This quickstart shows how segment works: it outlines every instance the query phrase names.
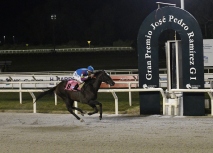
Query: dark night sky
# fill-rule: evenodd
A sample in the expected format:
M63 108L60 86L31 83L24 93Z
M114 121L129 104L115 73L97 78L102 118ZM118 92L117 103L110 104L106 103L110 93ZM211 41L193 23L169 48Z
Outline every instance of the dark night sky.
M56 14L58 19L54 22L55 26L56 43L66 43L70 41L84 41L89 39L100 44L104 42L109 44L114 41L121 39L122 40L132 40L136 39L139 28L145 17L157 8L156 2L160 0L1 0L0 11L0 40L2 41L4 35L6 39L11 42L14 35L17 43L47 44L52 42L52 34L53 24L50 18L51 14ZM199 0L185 0L185 9L191 13L199 22L202 25L209 20L211 20L213 15L212 11L213 5L213 0L207 0L203 1ZM161 2L176 4L180 8L180 0L161 0Z

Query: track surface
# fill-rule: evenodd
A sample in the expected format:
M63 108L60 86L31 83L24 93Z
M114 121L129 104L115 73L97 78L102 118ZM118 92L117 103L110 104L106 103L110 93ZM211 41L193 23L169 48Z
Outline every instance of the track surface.
M104 114L101 122L98 118L98 115L82 117L85 122L80 122L71 115L69 114L50 114L16 113L0 113L0 143L1 153L49 153L47 152L54 153L85 153L87 152L100 153L163 153L167 152L174 153L202 153L208 153L213 152L213 118L209 116L207 117L185 117L175 116L177 117L156 115L148 116L137 116L115 115L110 115Z

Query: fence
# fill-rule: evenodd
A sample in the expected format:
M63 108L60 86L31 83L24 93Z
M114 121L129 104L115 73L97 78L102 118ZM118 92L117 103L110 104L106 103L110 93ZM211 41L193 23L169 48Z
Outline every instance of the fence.
M90 47L92 48L69 48L59 49L55 49L55 52L63 53L64 52L101 52L99 51L103 52L120 51L133 51L135 50L131 47L94 47L96 48ZM49 53L53 52L53 49L29 49L25 50L0 50L0 54L14 54L31 53Z
M98 93L99 92L105 92L112 93L113 96L115 100L115 114L118 115L118 98L116 94L116 92L131 92L129 93L134 92L148 92L159 91L161 94L163 98L163 102L164 104L166 99L164 92L162 88L145 89L141 89L139 88L137 89L99 89ZM5 90L0 90L0 92L19 92L20 94L20 104L22 104L22 93L25 92L29 92L32 97L33 101L33 113L36 113L36 101L35 103L36 98L34 94L34 92L42 92L45 90L39 89L3 89ZM55 105L57 105L57 97L55 94ZM75 103L75 106L77 106L77 103Z
M172 104L170 104L165 100L167 100L164 92L162 88L154 88L146 89L138 88L138 81L115 81L116 84L122 84L124 85L122 86L128 89L99 89L99 92L105 92L112 93L113 96L115 100L115 114L118 114L118 98L116 94L116 92L128 92L129 94L129 104L131 107L132 103L132 97L131 93L134 92L148 92L159 91L161 94L163 98L163 114L165 114L166 105L167 106L172 107L170 106L179 107L178 100L178 96L177 98L176 93L185 92L204 92L208 93L210 98L211 98L211 114L213 117L213 97L212 95L213 89L173 89L171 90L176 100L176 102ZM29 92L32 97L33 101L33 112L36 113L36 105L34 92L42 92L45 90L35 88L42 87L37 84L43 84L41 85L47 84L51 84L51 86L55 86L56 84L60 82L61 81L30 81L28 82L24 81L22 82L0 82L1 83L14 84L18 84L18 88L16 87L18 89L1 89L0 92L19 92L20 105L21 103L22 105L22 93L25 92ZM33 84L34 88L35 89L23 89L23 84ZM55 94L55 105L57 105L57 97ZM132 84L133 86L134 84L133 88L135 88L136 89L132 89ZM75 107L77 104L78 103L75 103ZM105 84L104 87L106 87ZM119 85L117 86L120 87Z
M98 93L99 92L113 93L112 94L115 100L115 114L118 115L118 98L116 94L116 92L130 92L128 93L135 92L154 92L158 91L161 93L163 100L163 113L165 116L165 112L166 106L170 105L166 102L166 94L165 94L163 89L161 88L155 88L145 89L141 88L133 89L129 88L131 89L99 89ZM176 100L176 103L173 103L172 106L177 107L179 106L178 101L178 96L176 96L177 92L178 94L181 92L204 92L208 93L210 98L211 98L211 114L213 117L213 93L212 95L213 89L171 89L172 93L174 96ZM22 104L22 96L21 96L23 92L29 92L32 97L33 101L33 113L36 113L36 104L35 100L36 100L34 93L35 92L42 92L45 90L39 89L2 89L4 90L0 90L0 92L19 92L20 94L20 104ZM55 94L55 105L57 105L57 97ZM75 106L77 106L77 103L75 103Z
M179 104L178 102L178 98L180 98L175 94L179 94L181 92L201 92L208 93L209 96L211 100L211 114L213 117L213 89L171 89L171 91L174 97L176 102L172 105L177 108Z

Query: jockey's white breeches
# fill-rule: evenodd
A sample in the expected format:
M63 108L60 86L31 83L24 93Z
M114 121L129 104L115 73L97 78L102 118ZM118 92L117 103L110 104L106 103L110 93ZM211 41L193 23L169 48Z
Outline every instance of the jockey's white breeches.
M73 74L73 78L79 82L82 83L84 82L81 80L81 76L79 76L75 71Z

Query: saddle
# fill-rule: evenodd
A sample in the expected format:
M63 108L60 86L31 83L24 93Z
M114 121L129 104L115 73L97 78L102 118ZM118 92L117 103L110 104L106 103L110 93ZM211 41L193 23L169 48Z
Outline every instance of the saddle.
M74 91L78 91L82 89L79 87L78 86L77 90L75 90L75 86L79 84L78 83L76 80L69 80L66 85L65 90Z

